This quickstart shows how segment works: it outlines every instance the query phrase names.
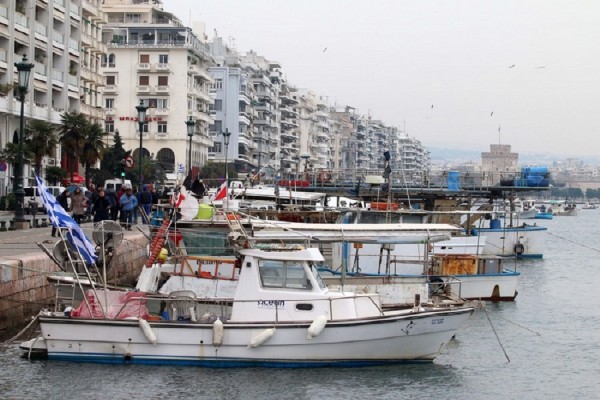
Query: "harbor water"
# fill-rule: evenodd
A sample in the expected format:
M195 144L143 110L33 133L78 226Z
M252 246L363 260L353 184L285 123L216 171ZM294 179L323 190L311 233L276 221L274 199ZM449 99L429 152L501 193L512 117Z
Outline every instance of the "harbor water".
M600 306L595 303L600 277L600 210L581 210L575 217L556 217L552 220L534 221L549 228L544 260L518 261L518 268L521 274L518 286L519 294L515 302L493 304L487 303L477 311L433 364L399 365L362 368L286 369L250 368L242 369L213 369L186 367L84 364L41 360L31 361L21 358L17 343L0 348L0 399L139 399L183 398L206 399L318 399L372 398L383 399L414 398L465 399L507 399L516 398L539 399L579 399L598 398L600 389Z

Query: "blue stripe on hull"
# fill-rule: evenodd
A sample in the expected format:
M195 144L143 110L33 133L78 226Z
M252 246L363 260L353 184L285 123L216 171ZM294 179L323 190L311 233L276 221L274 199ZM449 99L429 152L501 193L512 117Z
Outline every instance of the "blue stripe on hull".
M70 354L66 353L54 353L48 355L48 359L60 361L83 362L106 364L129 364L152 365L168 365L223 368L256 367L289 368L340 367L358 367L397 364L409 364L432 363L432 359L398 360L333 360L311 361L285 360L251 360L229 359L225 358L219 359L194 359L178 358L174 359L160 358L148 358L140 356L133 357L127 361L123 355L110 355L87 353Z

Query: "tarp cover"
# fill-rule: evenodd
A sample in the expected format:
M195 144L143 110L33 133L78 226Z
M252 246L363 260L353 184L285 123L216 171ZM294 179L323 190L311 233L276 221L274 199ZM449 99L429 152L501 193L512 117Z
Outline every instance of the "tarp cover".
M71 312L71 317L76 318L93 318L124 319L133 317L137 317L145 319L148 317L148 311L146 307L146 300L147 294L140 292L130 292L103 290L96 290L96 292L90 289L86 291L86 297L89 305L83 300L78 308ZM104 308L105 316L101 312ZM105 304L105 298L108 305Z

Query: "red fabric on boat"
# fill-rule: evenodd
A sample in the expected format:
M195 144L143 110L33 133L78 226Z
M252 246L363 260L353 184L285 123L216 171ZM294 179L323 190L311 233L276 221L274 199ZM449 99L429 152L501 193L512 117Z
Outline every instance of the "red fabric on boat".
M84 293L90 306L83 300L78 308L71 312L71 317L76 318L104 318L102 308L106 314L105 317L109 319L124 319L133 317L137 317L145 319L148 317L148 311L146 305L146 300L147 294L142 292L128 292L104 290L96 290L96 293L91 289ZM109 306L105 306L105 297Z

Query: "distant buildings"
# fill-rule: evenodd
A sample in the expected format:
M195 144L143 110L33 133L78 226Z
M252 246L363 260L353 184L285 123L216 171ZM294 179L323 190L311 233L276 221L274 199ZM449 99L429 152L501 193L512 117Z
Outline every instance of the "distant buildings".
M420 182L430 169L429 153L420 142L399 129L349 106L332 105L327 97L310 88L300 88L288 81L280 64L253 51L239 53L216 35L208 40L201 25L194 29L185 26L157 0L0 0L0 85L0 148L18 139L19 105L10 89L15 78L13 66L25 53L35 65L25 103L25 119L42 119L59 126L63 112L82 112L105 128L107 145L112 145L117 131L121 137L125 148L132 151L134 160L138 160L140 140L136 108L141 102L148 107L147 121L142 127L142 155L155 159L167 172L186 173L188 164L192 164L192 174L197 175L208 160L222 162L227 159L238 173L260 172L322 182L333 180L352 180L359 176L383 173L383 152L390 151L393 179L399 182ZM11 186L12 165L0 172L0 196ZM44 166L64 164L59 145L52 156L44 160ZM191 161L188 155L190 143L185 122L190 116L195 123L191 144ZM231 134L229 146L224 145L223 135L227 131ZM25 175L31 184L32 170L26 166Z

